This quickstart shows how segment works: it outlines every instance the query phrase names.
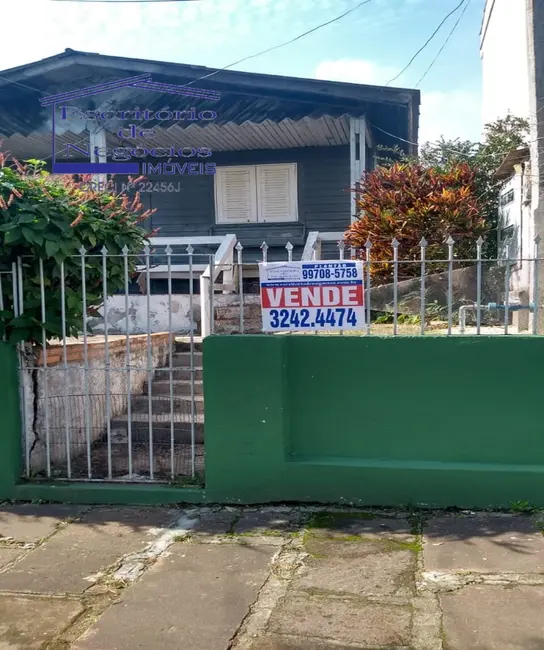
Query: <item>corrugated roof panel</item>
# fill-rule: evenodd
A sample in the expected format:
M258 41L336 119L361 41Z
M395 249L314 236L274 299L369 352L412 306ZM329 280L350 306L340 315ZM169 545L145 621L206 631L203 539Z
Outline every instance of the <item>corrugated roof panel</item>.
M345 116L336 118L326 116L321 118L304 118L298 121L286 119L278 123L271 120L267 120L259 124L249 122L239 125L231 122L223 125L209 124L204 127L191 123L186 129L176 125L165 128L156 128L151 147L208 147L213 151L233 151L343 145L349 143L349 119ZM4 139L2 149L11 151L16 157L23 158L35 157L40 158L49 158L51 154L51 133L34 132L25 137L19 133ZM88 142L85 134L68 131L56 136L57 160L63 158L63 149L70 143L84 147ZM108 133L107 141L108 147L128 146L114 133ZM143 141L139 140L131 146L143 145Z

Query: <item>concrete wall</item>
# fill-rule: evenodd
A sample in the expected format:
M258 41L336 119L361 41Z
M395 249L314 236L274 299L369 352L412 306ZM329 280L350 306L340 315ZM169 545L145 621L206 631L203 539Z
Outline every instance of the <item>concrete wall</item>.
M484 124L505 116L510 111L516 116L529 118L530 111L529 74L527 48L528 42L525 4L523 0L487 0L481 34L480 49L482 64L482 111Z
M126 334L128 329L128 334L143 334L148 332L148 297L144 295L129 295L129 302L128 315L126 308L124 295L115 295L108 298L106 308L108 327L108 332L114 334ZM192 321L198 331L200 325L200 295L193 295L193 315L191 319L190 295L176 294L171 296L172 331L176 333L190 333ZM169 296L154 294L149 297L149 326L152 333L166 332L169 328ZM100 334L104 333L104 307L100 308L101 318L89 318L89 325L93 333Z
M115 295L108 298L107 309L108 333L113 334L126 334L128 328L128 334L143 334L148 332L147 303L147 295L129 295L128 319L125 303L125 295ZM194 323L194 333L199 335L201 318L200 303L200 295L193 295L192 320L189 294L176 294L171 296L172 330L173 334L188 334L191 330L191 323ZM150 295L150 315L149 324L151 333L169 332L169 295ZM227 308L232 307L235 313L233 317L238 323L239 317L238 307L240 303L238 294L215 294L214 299L214 308L216 312L216 321L218 321L217 308ZM89 319L89 324L94 334L104 334L104 307L99 310L103 317ZM245 294L244 303L249 305L260 301L259 294Z
M472 266L453 270L452 275L452 304L455 312L463 304L477 303L477 266ZM503 302L505 281L504 268L493 264L482 264L482 305L491 302ZM419 314L421 302L420 293L420 278L416 277L411 279L400 281L397 286L398 312L408 314ZM426 275L425 282L425 305L427 310L431 310L434 305L445 308L448 302L448 272ZM392 283L370 288L370 307L374 311L394 312L394 285Z
M544 423L541 406L544 339L540 337L380 337L231 336L207 338L204 343L204 379L206 410L206 490L211 499L244 503L275 501L296 501L399 506L408 504L473 507L506 506L519 499L544 506ZM521 376L524 382L512 383L506 377Z
M544 241L544 205L541 198L544 194L544 3L540 0L525 0L528 29L529 85L530 91L530 146L532 177L532 201L531 206L533 217L534 236L539 235ZM538 278L539 292L539 304L544 306L544 265L541 264ZM539 318L539 332L544 334L544 318ZM543 244L541 244L540 257L543 253ZM534 277L530 280L534 287Z
M48 350L46 370L41 369L41 360L38 360L38 369L25 372L25 425L27 433L23 448L31 449L30 458L32 473L43 472L46 468L46 445L47 433L45 403L45 391L47 387L47 404L51 463L61 465L64 471L67 458L66 429L68 432L72 457L86 454L85 376L87 374L89 399L88 408L91 444L104 434L107 423L105 353L103 338L95 342L90 338L88 349L89 368L87 373L83 366L83 344L75 343L68 346L68 369L64 369L62 362L62 346L53 346ZM126 344L124 337L114 337L110 342L110 402L112 418L126 413L128 402L128 382ZM147 336L131 336L130 365L132 369L130 386L132 395L141 395L148 378ZM152 336L152 368L163 366L167 363L169 346L167 333Z

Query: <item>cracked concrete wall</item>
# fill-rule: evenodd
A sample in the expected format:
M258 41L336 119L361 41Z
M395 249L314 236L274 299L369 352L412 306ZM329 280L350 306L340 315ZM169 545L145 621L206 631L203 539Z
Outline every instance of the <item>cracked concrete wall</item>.
M105 435L107 422L107 384L109 375L110 411L112 418L126 414L128 405L128 377L125 341L116 341L111 344L109 373L105 370L104 343L91 343L87 371L83 366L82 358L69 361L66 370L62 364L54 362L45 369L28 370L24 376L25 396L25 428L27 432L23 447L30 456L30 466L33 473L43 473L47 467L47 437L49 442L51 464L65 477L69 450L71 460L86 453L88 435L91 445ZM138 341L131 340L130 367L130 392L132 396L142 394L148 378L146 337L138 337ZM151 367L155 369L167 363L169 346L167 334L154 337L151 347ZM47 424L45 403L47 389ZM89 397L86 401L86 389Z
M186 294L176 294L171 296L158 294L149 296L149 331L152 333L169 332L169 307L171 303L172 329L173 334L182 334L191 332L191 322L194 322L194 334L199 333L201 316L199 295L193 295L192 318L191 313L190 296ZM124 295L115 295L108 298L106 314L108 326L108 333L113 334L125 334L128 328L128 334L142 334L147 333L148 329L147 305L148 295L133 295L129 296L127 311ZM214 307L224 307L239 304L239 294L215 294L214 299ZM100 308L101 317L89 319L89 326L95 334L100 334L104 332L104 308ZM246 301L250 302L250 296L246 295Z
M148 307L148 295L133 295L129 296L127 311L125 295L115 295L108 298L106 312L109 333L123 334L127 332L131 334L142 334L147 333L148 327L152 333L169 331L169 314L171 310L172 324L172 331L177 334L191 331L191 319L197 327L200 321L200 300L198 295L193 296L193 319L191 317L190 295L175 294L171 296L171 303L168 295L149 295L149 322L147 317ZM103 333L105 328L104 310L102 306L100 318L89 319L89 325L95 333Z

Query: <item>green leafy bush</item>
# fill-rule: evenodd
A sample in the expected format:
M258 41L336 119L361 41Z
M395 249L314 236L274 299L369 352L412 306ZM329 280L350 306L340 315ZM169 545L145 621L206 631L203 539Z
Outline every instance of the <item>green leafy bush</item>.
M139 225L151 215L152 211L144 211L138 194L132 200L127 196L81 189L71 178L52 176L43 170L44 163L36 160L27 161L25 166L16 161L7 164L7 155L0 152L0 262L2 270L11 270L13 262L21 257L24 314L14 317L12 283L4 278L3 286L4 310L0 312L0 334L13 343L24 341L42 343L42 308L40 274L40 259L43 266L45 297L45 328L47 339L62 336L61 306L61 274L63 268L65 284L66 332L68 336L78 336L83 324L82 267L80 249L86 249L85 274L87 314L94 314L103 301L103 264L102 247L108 250L106 273L108 295L124 287L125 273L122 249L128 247L129 273L133 273L137 258L150 235ZM82 178L84 184L89 178Z
M427 241L426 254L428 273L444 272L444 265L433 261L447 258L448 251L445 242L451 235L455 242L454 257L461 259L476 257L476 239L487 232L487 225L481 214L481 208L475 188L475 172L466 163L459 163L447 170L425 167L418 162L410 162L379 168L364 174L356 201L359 214L345 234L348 245L359 250L363 256L366 240L372 242L370 272L373 279L383 283L392 281L393 261L392 239L396 238L399 242L399 260L419 262L421 254L420 240L424 237ZM420 276L420 264L401 264L398 268L399 280Z

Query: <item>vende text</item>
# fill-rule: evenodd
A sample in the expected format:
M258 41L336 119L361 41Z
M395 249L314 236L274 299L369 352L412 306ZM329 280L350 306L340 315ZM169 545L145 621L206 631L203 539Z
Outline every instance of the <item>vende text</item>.
M262 287L262 308L278 308L315 307L330 306L338 307L361 306L363 302L363 296L362 285L330 285L326 286L298 287Z

